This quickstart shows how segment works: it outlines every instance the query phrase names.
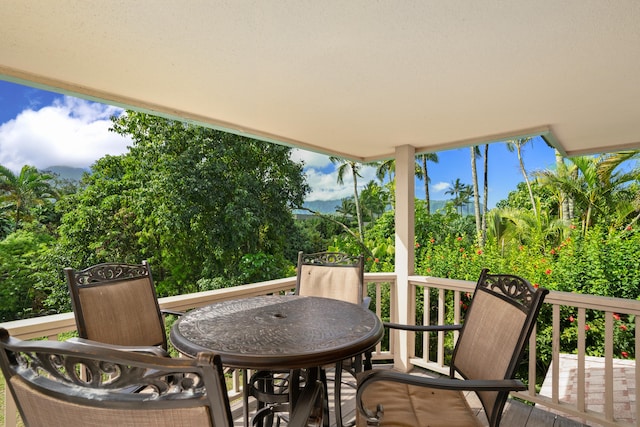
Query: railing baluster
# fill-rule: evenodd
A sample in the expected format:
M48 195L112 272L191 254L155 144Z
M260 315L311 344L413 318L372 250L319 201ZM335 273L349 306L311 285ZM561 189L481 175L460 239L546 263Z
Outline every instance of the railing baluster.
M614 324L613 313L609 311L605 311L605 418L613 422L614 416L613 391L614 387L613 372L613 326Z
M535 395L536 391L537 366L537 325L534 325L531 335L529 339L529 349L528 372L528 391L529 395Z
M456 324L460 324L461 314L461 292L455 289L454 294L454 316L453 323ZM454 331L453 336L453 337L454 346L457 341L459 333L458 331Z
M577 400L576 405L579 411L584 412L586 411L586 366L585 362L586 348L586 310L583 308L578 308L578 335L577 352L578 350L577 359L577 380L578 384L577 389Z
M445 289L438 289L438 324L441 325L445 323ZM437 362L438 366L443 367L444 365L444 331L437 331Z
M425 287L423 290L423 325L430 325L431 323L430 296L431 288ZM423 332L423 358L425 362L430 362L430 347L429 345L431 336L431 332Z
M552 399L553 403L558 404L559 402L559 379L560 375L559 362L560 338L560 306L554 303L552 311L552 388Z

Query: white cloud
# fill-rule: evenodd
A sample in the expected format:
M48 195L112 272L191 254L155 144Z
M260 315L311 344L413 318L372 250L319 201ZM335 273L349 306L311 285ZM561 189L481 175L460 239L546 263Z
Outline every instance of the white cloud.
M51 105L36 110L26 109L14 119L0 125L0 164L17 173L25 165L31 165L41 169L51 166L62 165L87 168L97 160L107 154L117 155L127 151L127 146L132 144L130 140L107 130L111 125L109 118L122 112L119 108L65 96Z
M318 169L305 167L305 173L307 181L311 188L311 192L307 195L306 200L314 201L338 200L353 196L353 180L350 170L343 178L343 185L337 184L337 172L334 167L330 172L324 172ZM365 166L360 171L361 177L358 178L358 189L361 190L370 181L375 179L375 167Z
M450 186L450 184L445 182L438 182L438 183L430 185L430 190L434 191L435 192L441 192L447 190Z
M304 162L305 168L323 169L332 164L330 160L328 155L321 154L310 151L299 149L294 148L291 153L291 157L293 161L300 162Z

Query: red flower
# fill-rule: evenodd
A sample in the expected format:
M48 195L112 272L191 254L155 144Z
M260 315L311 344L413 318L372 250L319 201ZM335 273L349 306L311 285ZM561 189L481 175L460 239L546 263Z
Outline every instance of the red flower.
M620 320L621 318L619 314L615 313L613 313L613 316L615 320Z
M570 229L574 229L577 227L575 225L571 224L570 227Z
M555 249L551 249L550 251L550 255L551 253L552 255L556 254L556 253Z
M631 231L632 230L632 226L630 225L626 227L627 232L628 231Z
M626 325L625 324L621 324L619 327L621 330L626 331L628 329Z
M478 250L477 253L478 255L482 255L483 251L482 250Z
M430 243L434 243L435 241L434 237L433 239L432 237L430 240Z
M552 269L547 269L546 271L545 269L545 274L550 275L552 271L550 270Z
M379 258L375 258L374 261L375 263L379 263Z
M538 287L539 289L539 284L538 283L534 283L533 286L533 287L537 289Z
M585 330L585 331L589 331L591 329L589 325L588 324L584 326Z
M462 248L459 248L460 253L461 252L464 252L464 248L460 247Z
M415 245L416 248L419 248L420 246L420 244L416 242Z
M459 236L458 238L457 236L457 241L461 241L462 239L463 238Z
M628 352L624 351L622 351L621 354L623 358L628 358Z
M572 323L573 323L575 319L571 314L568 318L568 320Z

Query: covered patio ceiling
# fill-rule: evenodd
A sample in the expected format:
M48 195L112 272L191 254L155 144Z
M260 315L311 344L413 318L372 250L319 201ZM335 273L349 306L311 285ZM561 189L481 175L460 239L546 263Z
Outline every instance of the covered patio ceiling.
M161 0L113 1L95 0L3 0L0 5L0 78L12 81L203 124L266 140L363 161L393 157L397 146L416 146L416 152L430 152L540 133L564 154L574 155L640 147L640 2L636 0L449 0L374 0L270 1L263 0L195 1Z

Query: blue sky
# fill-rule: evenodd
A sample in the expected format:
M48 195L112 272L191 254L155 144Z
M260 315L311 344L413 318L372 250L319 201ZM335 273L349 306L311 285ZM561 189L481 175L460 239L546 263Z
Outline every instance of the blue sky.
M110 123L109 117L122 111L115 107L87 101L0 80L0 164L16 172L26 163L42 169L51 166L62 165L87 168L96 160L106 154L120 154L126 152L130 141L109 131ZM335 168L327 156L307 151L295 150L294 159L304 161L307 180L312 189L307 200L332 200L352 196L352 182L347 177L343 186L337 185ZM444 193L458 177L463 183L471 184L470 155L469 148L438 152L439 162L428 164L431 179L430 188L431 199L444 200L451 198ZM515 153L508 152L505 143L493 143L489 150L489 207L503 199L523 180ZM554 151L538 138L524 147L523 155L526 168L528 172L554 167ZM375 169L364 168L359 183L363 186L371 180L375 180ZM416 197L424 199L424 183L416 180ZM482 164L480 160L478 167L480 186L482 178Z

